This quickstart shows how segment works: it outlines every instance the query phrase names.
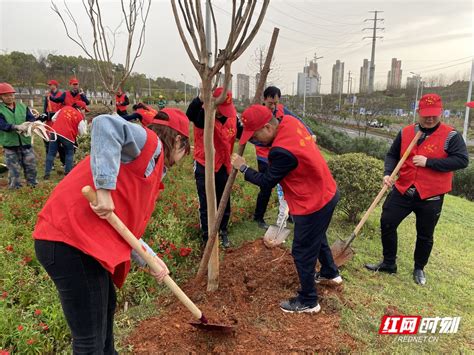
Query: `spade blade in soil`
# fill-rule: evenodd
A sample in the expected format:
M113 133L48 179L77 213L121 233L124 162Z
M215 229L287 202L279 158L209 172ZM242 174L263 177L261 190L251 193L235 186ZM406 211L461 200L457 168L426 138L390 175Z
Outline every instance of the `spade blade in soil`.
M289 229L285 228L279 228L278 226L272 225L267 229L267 230L263 238L266 246L274 247L283 243L291 232Z
M217 324L205 323L199 321L195 321L193 322L189 322L189 324L198 329L208 331L214 332L229 333L233 331L235 327L228 325L221 325Z
M342 240L338 240L331 246L331 250L335 264L339 267L343 265L352 259L354 255L354 251L353 250L350 246L346 246L347 242L347 241Z

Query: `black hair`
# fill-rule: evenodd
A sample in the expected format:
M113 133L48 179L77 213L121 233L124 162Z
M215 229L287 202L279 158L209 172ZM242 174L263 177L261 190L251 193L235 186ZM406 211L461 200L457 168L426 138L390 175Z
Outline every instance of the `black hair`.
M278 96L278 98L281 98L281 92L279 88L274 86L268 86L264 91L263 96L265 100L266 98L270 97L274 98L272 97Z

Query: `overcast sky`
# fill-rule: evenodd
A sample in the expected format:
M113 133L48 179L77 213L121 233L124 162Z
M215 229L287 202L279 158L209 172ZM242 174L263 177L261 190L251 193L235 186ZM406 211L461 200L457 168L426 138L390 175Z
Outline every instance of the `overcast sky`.
M385 87L392 56L402 60L403 86L410 71L426 76L444 74L450 77L467 78L474 52L473 29L473 0L461 0L335 1L320 1L272 0L260 32L247 50L232 67L233 74L241 73L254 75L253 56L259 46L268 45L273 27L281 28L274 58L278 69L273 78L284 93L291 94L293 81L296 89L297 73L302 70L306 56L310 61L317 52L320 73L322 77L322 92L330 92L332 66L338 58L345 63L345 80L349 69L355 77L358 89L360 69L364 58L370 59L371 40L361 38L372 35L371 31L361 31L366 27L372 27L373 21L363 21L373 17L373 10L383 11L379 16L385 20L377 25L386 29L376 34L385 37L376 43L376 73L375 82ZM50 53L69 55L83 55L80 49L67 38L57 15L52 12L49 1L0 0L0 50L10 52L16 50L34 54ZM195 85L197 81L197 74L185 52L177 31L169 0L153 0L147 25L145 50L133 69L154 78L160 76L182 81L185 75L187 83ZM232 1L213 1L219 27L218 36L222 48L228 33ZM106 21L112 28L118 25L121 12L119 0L102 0ZM88 23L80 0L67 0L84 34L88 33ZM114 61L123 63L123 46L119 46ZM126 42L125 31L117 38L122 44ZM62 7L62 1L57 1L58 5Z

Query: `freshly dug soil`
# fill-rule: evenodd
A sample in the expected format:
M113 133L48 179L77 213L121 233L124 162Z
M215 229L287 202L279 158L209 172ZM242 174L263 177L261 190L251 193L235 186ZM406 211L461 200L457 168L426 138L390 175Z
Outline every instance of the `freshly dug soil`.
M342 286L335 288L318 286L319 301L322 308L319 314L292 314L282 312L279 307L280 301L295 296L299 283L291 254L288 250L281 248L267 249L261 240L244 244L239 248L226 251L225 256L220 268L219 289L215 292L209 293L205 292L206 286L193 284L192 280L182 288L204 313L210 323L235 326L231 333L222 333L205 331L193 328L188 322L194 320L190 312L171 294L166 300L159 300L163 309L160 316L146 320L140 324L128 340L129 344L133 345L134 353L182 352L320 352L344 352L356 349L356 342L348 335L339 330L340 317L339 312L343 305L342 294Z

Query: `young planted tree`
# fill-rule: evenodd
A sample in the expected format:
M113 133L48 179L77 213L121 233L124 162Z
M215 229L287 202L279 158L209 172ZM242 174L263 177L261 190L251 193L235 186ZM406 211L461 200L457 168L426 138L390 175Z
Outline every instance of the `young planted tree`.
M98 0L82 0L82 4L88 19L92 33L92 43L86 43L80 29L76 18L70 9L66 1L64 1L64 8L60 9L53 0L52 1L52 9L59 17L69 38L80 47L85 54L94 62L97 73L106 91L113 96L125 82L132 71L136 61L141 56L145 43L145 27L151 4L151 0L120 0L122 17L118 25L113 28L103 22L103 10ZM125 27L127 38L123 69L117 71L117 66L112 63L116 48L117 34Z
M210 49L212 44L206 35L205 24L200 0L171 0L172 7L175 20L181 40L190 59L201 79L202 92L205 114L204 141L206 162L205 167L205 179L208 221L209 229L216 224L216 198L214 172L214 157L215 153L213 143L216 106L224 101L231 78L231 64L240 57L248 47L261 27L270 0L263 0L257 11L257 0L233 0L230 24L230 30L224 48L219 48L217 23L211 0L207 0L207 8L211 18L214 30L214 49L212 66ZM209 238L206 248L212 250L212 254L208 270L208 291L218 289L218 273L219 249L215 238ZM224 89L219 98L212 98L212 89L217 75L224 67ZM251 25L252 20L256 16L255 24Z

